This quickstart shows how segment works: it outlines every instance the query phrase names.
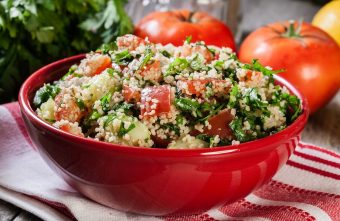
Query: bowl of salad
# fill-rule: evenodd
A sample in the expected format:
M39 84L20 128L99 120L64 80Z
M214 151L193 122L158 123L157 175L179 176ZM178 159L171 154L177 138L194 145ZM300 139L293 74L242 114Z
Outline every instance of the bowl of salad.
M263 67L256 59L250 64L242 64L230 49L206 45L202 42L191 43L189 38L180 46L154 44L133 35L125 35L93 52L64 59L46 66L37 71L26 80L19 93L19 102L24 120L33 143L49 166L69 184L87 197L107 206L120 210L151 215L184 214L193 214L224 203L230 203L245 196L269 180L288 159L297 144L308 117L308 111L305 100L297 90L268 67Z

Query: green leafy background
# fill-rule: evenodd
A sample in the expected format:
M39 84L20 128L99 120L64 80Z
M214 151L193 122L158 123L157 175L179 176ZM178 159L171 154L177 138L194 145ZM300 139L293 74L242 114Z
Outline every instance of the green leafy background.
M132 32L133 28L131 20L126 14L124 10L125 0L25 0L4 0L0 2L0 104L18 99L17 98L18 91L23 81L32 73L40 67L55 60L69 56L96 49L102 44L113 40L120 35Z

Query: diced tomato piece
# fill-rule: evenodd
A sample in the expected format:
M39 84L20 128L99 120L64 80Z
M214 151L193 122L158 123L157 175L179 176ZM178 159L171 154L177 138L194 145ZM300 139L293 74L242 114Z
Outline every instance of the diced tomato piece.
M161 66L160 61L156 60L153 63L145 65L139 73L143 78L145 80L149 80L153 81L158 82L160 81L162 77Z
M241 76L240 81L244 81L246 82L250 80L251 80L252 76L257 76L262 75L262 73L257 71L247 70L246 69L246 73L245 76L242 77Z
M134 89L126 85L123 85L123 94L125 101L129 103L129 102L133 103L135 102L139 102L141 99L141 93L139 89Z
M64 131L80 137L84 137L84 135L79 128L79 132L78 129L72 128L70 124L65 124L63 125L62 125L58 128Z
M129 51L134 50L139 46L141 45L145 45L146 44L145 40L141 38L131 34L126 34L126 35L118 37L116 42L119 49L128 49Z
M79 122L85 113L78 106L74 97L70 98L66 97L65 95L65 91L61 91L55 98L55 109L54 116L56 121L65 120L67 120L71 122Z
M175 56L185 57L190 56L195 53L198 53L202 55L206 61L206 63L210 63L211 62L213 58L213 54L205 47L207 46L199 45L192 45L184 44L184 45L179 47L178 50L177 54Z
M108 68L112 68L112 64L111 60L108 56L104 56L106 57L103 57L102 61L101 61L102 63L95 71L93 75L97 75L101 73L106 69Z
M208 121L211 126L211 128L205 127L203 133L212 136L219 135L220 138L225 139L231 139L233 135L233 133L230 127L229 128L229 124L234 118L234 117L228 109L224 109L226 110L223 110L218 114L210 118Z
M171 87L168 85L163 85L159 86L156 86L144 88L141 93L141 114L143 117L152 116L158 116L163 113L167 113L170 111L171 103Z
M203 80L184 80L178 81L178 88L182 90L182 92L187 94L190 95L195 95L199 96L200 95L205 91L206 85L211 80L205 79Z
M184 80L178 81L178 85L177 83L178 88L182 90L182 92L186 94L191 95L201 96L206 90L207 84L211 82L213 88L216 93L223 93L223 92L227 93L231 87L231 83L225 80L213 79L198 79L196 80Z
M219 138L224 139L232 139L233 137L233 133L230 127L229 128L229 124L234 118L229 109L225 109L221 111L216 115L211 117L208 121L211 126L212 127L204 127L202 132L195 130L190 133L193 137L199 134L206 134L210 136L214 136L219 135Z

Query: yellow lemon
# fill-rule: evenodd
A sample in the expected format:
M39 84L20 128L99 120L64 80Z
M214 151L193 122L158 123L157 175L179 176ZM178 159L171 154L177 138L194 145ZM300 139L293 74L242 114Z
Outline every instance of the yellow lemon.
M340 0L336 0L330 2L321 8L316 14L313 19L312 24L322 29L334 38L338 44L339 46L340 44Z

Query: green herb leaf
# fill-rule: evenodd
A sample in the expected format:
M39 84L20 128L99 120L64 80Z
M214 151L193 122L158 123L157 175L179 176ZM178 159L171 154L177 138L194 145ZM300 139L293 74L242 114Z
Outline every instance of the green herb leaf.
M115 119L116 119L117 116L114 114L109 114L111 115L107 115L105 120L104 123L104 128L106 128L109 124L111 122Z
M131 123L129 127L126 129L124 126L124 122L121 122L121 124L118 132L118 136L121 137L122 137L136 127L137 126L133 123Z
M117 42L112 42L108 43L101 45L101 47L96 50L104 54L108 54L110 51L114 51L118 49L118 47L116 43Z
M77 69L77 65L72 65L69 69L69 70L61 79L61 80L65 80L67 77L75 74L75 70Z
M138 68L139 69L143 68L146 64L150 61L154 54L150 47L151 46L147 46L145 51L145 55L143 61L142 59L141 63Z
M112 94L113 93L109 92L103 96L100 100L102 109L104 112L108 112L110 109L110 102L112 95Z
M199 110L200 106L200 104L195 100L194 100L187 98L176 98L174 104L175 102L176 107L185 112L189 112L190 113L195 117L200 116L201 114Z
M267 76L271 77L274 73L275 74L285 71L283 70L285 69L275 70L276 71L268 69L261 65L258 61L258 59L253 59L252 62L252 64L246 64L243 66L241 67L244 69L256 71L261 72L266 76Z
M172 131L174 131L177 136L180 136L180 129L177 125L170 123L166 123L168 124L162 124L160 127L163 129L169 129L170 133Z
M119 65L128 65L134 58L129 52L128 50L125 50L117 53L115 53L114 58L115 63L117 63Z
M81 109L79 110L85 110L85 104L83 100L78 98L77 97L76 102L77 106Z
M262 114L264 114L267 116L271 115L270 114L267 109L268 105L268 102L262 100L260 95L258 94L258 90L255 88L251 88L245 93L244 98L245 103L250 106L251 109L256 110L261 110L262 112Z
M56 60L95 49L104 43L114 41L116 37L132 32L133 28L131 20L124 10L124 5L128 0L85 0L81 1L41 0L37 1L23 0L19 0L9 1L1 1L0 9L0 103L12 101L16 99L20 86L27 77L36 70L44 65Z
M112 110L123 110L124 113L128 115L134 105L129 103L121 102L122 103L117 103L113 105Z
M201 70L207 70L207 68L204 64L202 59L201 58L197 53L196 55L190 62L190 67L194 70L196 71Z
M196 136L196 138L206 142L209 143L210 143L210 140L212 137L206 134L200 134Z
M228 105L230 108L234 108L236 105L241 96L241 94L240 93L237 85L234 85L231 90L230 95L230 96L229 100Z
M44 86L37 91L33 100L33 104L37 107L40 107L42 103L46 102L49 98L50 98L54 99L59 92L60 92L60 88L54 85L46 84Z
M162 55L168 58L172 57L171 56L171 55L168 51L164 50L162 50L161 53Z
M229 125L232 131L237 140L239 140L241 142L245 142L249 140L248 136L247 135L243 130L243 123L242 119L238 118L234 118Z
M185 43L190 44L191 40L192 40L192 36L187 36L185 40Z
M300 99L296 96L292 95L288 95L288 97L287 101L289 106L293 111L293 113L289 121L289 122L293 122L300 114L302 111L301 107L301 103Z
M91 120L96 120L100 118L101 116L101 114L96 110L94 110L91 114L89 118Z
M175 60L171 63L166 71L165 76L172 75L174 75L182 72L184 69L188 68L190 64L189 63L185 58L175 58Z
M221 61L219 60L215 62L214 67L215 69L220 71L223 70L224 66L224 61Z

